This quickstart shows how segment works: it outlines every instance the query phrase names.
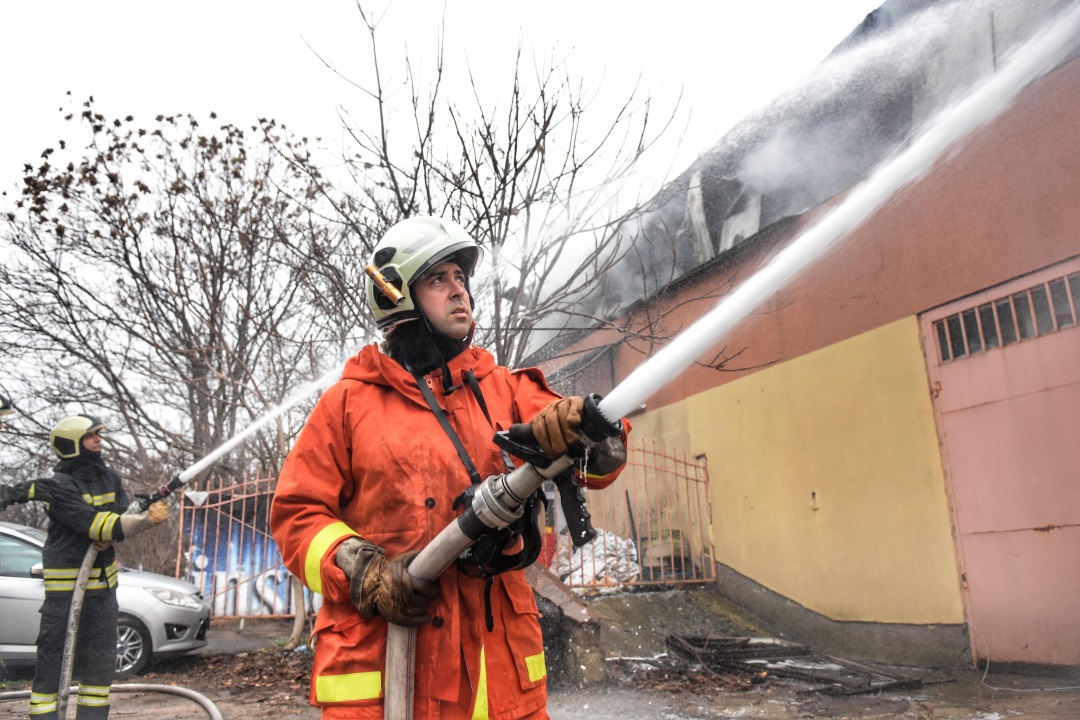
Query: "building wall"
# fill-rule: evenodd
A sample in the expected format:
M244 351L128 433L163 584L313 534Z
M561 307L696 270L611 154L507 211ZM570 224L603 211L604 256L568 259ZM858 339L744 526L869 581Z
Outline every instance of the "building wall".
M635 419L635 428L658 433L671 445L687 437L689 453L708 457L715 546L719 562L811 610L835 620L926 624L963 622L962 601L945 486L918 323L913 317L892 324L713 389Z
M942 158L920 180L896 193L885 205L824 258L778 291L720 343L717 350L647 399L647 412L635 418L635 433L650 434L708 457L716 551L721 564L734 575L790 601L771 616L777 619L803 608L826 624L850 621L903 627L965 624L958 562L917 317L929 310L1080 255L1080 124L1080 62L1075 59L1023 90L1013 105ZM839 197L779 229L769 228L661 295L641 318L663 318L661 332L633 326L613 359L616 384L663 343L662 335L678 333L717 302L715 297L742 280L844 197Z

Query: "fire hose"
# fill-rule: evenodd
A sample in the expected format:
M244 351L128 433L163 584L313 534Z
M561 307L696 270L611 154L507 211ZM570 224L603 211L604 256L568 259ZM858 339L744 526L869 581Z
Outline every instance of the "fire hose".
M473 495L473 503L457 519L446 526L410 563L407 571L416 578L433 581L484 534L507 527L522 515L524 502L547 480L556 478L574 465L576 460L568 455L550 462L539 450L509 439L513 432L496 434L495 442L512 454L529 461L512 472L487 478ZM385 675L384 717L390 720L412 720L415 664L415 629L389 623L388 630ZM591 447L607 438L618 436L622 432L621 421L610 421L602 409L597 395L586 396L580 432L585 447ZM568 518L577 517L570 526L572 538L578 546L595 535L583 506L584 498L577 494L569 500L582 505L577 513L567 513ZM563 488L564 507L567 501Z

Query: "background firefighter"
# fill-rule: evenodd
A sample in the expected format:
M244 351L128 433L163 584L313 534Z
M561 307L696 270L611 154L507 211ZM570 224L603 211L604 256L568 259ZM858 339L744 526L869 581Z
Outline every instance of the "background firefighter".
M316 650L310 697L326 719L382 718L387 621L417 627L414 718L546 718L546 669L535 601L519 565L531 561L520 533L498 536L493 554L469 556L444 572L435 583L416 579L407 572L408 561L459 514L454 502L485 477L505 472L511 460L492 442L493 433L530 420L538 446L553 459L577 447L582 397L559 398L536 368L513 371L497 365L489 352L472 345L474 327L468 281L482 255L479 247L462 227L443 218L413 217L392 227L376 247L370 263L405 297L397 303L368 280L366 297L386 340L380 345L369 345L348 362L341 378L318 402L282 469L271 513L272 531L290 570L325 599L315 624ZM589 487L600 488L613 482L625 461L625 433L593 449L587 469Z
M112 544L168 519L168 504L159 501L144 513L123 514L129 500L118 475L104 463L100 452L105 425L90 415L72 415L61 420L50 432L50 447L60 459L48 484L48 533L43 552L45 593L37 642L37 660L30 702L30 717L36 720L51 720L57 717L59 683L66 637L69 610L79 568L93 542L99 551L87 584L74 652L74 677L79 680L76 717L80 720L98 720L109 717L109 696L116 664L117 607L116 592L118 567Z

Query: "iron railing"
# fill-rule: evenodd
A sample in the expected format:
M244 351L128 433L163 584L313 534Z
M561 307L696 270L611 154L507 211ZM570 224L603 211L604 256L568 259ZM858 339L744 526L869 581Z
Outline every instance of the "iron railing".
M617 482L602 491L587 491L588 505L599 537L584 548L573 548L562 528L561 512L552 490L543 534L544 544L539 561L571 587L585 593L637 586L660 586L715 582L707 470L704 458L687 459L649 441L631 441L627 465ZM274 479L211 481L202 491L184 490L181 495L180 538L176 575L197 585L210 603L214 617L280 617L294 615L293 583L298 582L286 569L268 527ZM314 611L322 598L304 590L307 610Z

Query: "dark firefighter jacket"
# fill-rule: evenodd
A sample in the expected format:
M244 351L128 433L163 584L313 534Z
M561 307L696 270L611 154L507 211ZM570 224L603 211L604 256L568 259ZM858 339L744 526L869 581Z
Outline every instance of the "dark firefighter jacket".
M130 503L118 475L97 456L63 460L54 467L54 477L45 483L35 482L35 492L40 492L48 502L47 513L50 519L43 555L43 561L46 593L71 593L84 558L92 542L99 541L117 542L125 539L119 518ZM111 546L99 552L86 589L88 593L117 587L115 550Z

